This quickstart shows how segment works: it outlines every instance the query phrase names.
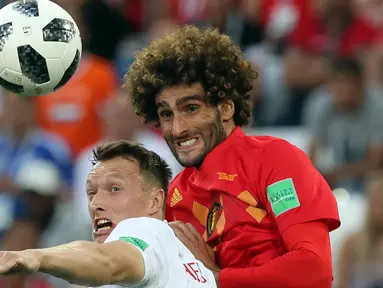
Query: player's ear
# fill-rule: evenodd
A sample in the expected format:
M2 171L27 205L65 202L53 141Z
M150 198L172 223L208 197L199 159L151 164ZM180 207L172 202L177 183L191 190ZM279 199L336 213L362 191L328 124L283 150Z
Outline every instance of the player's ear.
M229 99L223 101L219 104L219 108L222 122L226 122L232 119L234 115L235 110L235 106L233 101Z
M149 216L152 216L159 213L162 213L165 199L165 193L163 189L155 189L155 190L151 192L151 198L149 202L148 212Z

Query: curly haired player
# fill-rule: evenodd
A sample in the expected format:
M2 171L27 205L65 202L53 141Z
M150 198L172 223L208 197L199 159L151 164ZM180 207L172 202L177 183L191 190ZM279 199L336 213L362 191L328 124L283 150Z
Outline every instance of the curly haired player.
M167 221L176 221L172 226L179 239L213 271L221 288L238 287L332 287L332 268L329 232L339 227L340 223L335 198L326 182L302 151L282 139L271 137L247 136L241 129L251 116L251 104L249 92L257 75L249 63L245 61L239 48L231 43L231 39L215 30L200 30L190 25L175 31L154 42L147 48L139 52L125 79L125 83L137 112L145 121L157 123L173 154L185 168L171 183L167 207ZM212 262L206 242L215 252L216 263Z

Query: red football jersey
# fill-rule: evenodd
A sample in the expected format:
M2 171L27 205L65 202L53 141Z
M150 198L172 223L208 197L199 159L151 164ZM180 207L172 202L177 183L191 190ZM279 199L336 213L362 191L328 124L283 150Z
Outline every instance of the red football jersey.
M174 179L170 186L167 207L167 221L177 220L193 224L211 247L215 249L217 264L222 268L260 266L287 252L281 235L286 229L295 224L318 220L326 221L331 232L340 226L337 204L332 192L324 179L314 167L305 153L284 140L266 136L247 136L240 128L236 128L228 138L207 155L200 169L186 168Z

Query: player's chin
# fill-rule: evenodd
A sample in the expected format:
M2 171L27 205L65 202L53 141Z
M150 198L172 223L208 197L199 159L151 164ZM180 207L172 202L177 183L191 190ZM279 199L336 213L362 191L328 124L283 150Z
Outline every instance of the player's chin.
M192 151L192 152L185 154L187 153L180 153L177 155L177 159L180 164L184 167L189 167L200 166L204 159L206 155L204 155L202 151Z
M107 231L97 231L93 232L93 238L94 242L100 243L104 243L105 241L108 237L112 231L112 229L111 229Z

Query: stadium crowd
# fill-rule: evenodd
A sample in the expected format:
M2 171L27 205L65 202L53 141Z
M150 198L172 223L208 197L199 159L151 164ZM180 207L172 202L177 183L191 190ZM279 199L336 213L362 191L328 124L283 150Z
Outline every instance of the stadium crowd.
M73 16L80 28L84 46L84 54L79 68L72 80L64 87L51 95L30 99L22 98L5 91L1 91L0 172L0 246L8 250L16 250L55 245L79 239L90 239L91 226L87 209L87 199L84 191L86 178L91 166L92 148L103 141L121 139L136 140L163 157L170 165L175 175L182 169L155 128L143 124L135 114L124 89L120 88L121 80L134 59L134 52L179 25L192 24L202 27L213 26L228 34L243 50L247 58L256 68L259 74L252 92L254 109L252 125L246 128L249 134L268 134L286 139L306 152L334 190L340 211L342 226L332 234L334 270L334 287L344 288L351 287L364 288L383 287L383 172L383 121L383 1L376 0L120 0L55 0ZM56 279L28 277L26 287L71 287ZM16 288L23 279L18 277L13 280ZM0 287L9 287L5 285L0 278ZM3 0L2 6L9 2Z

